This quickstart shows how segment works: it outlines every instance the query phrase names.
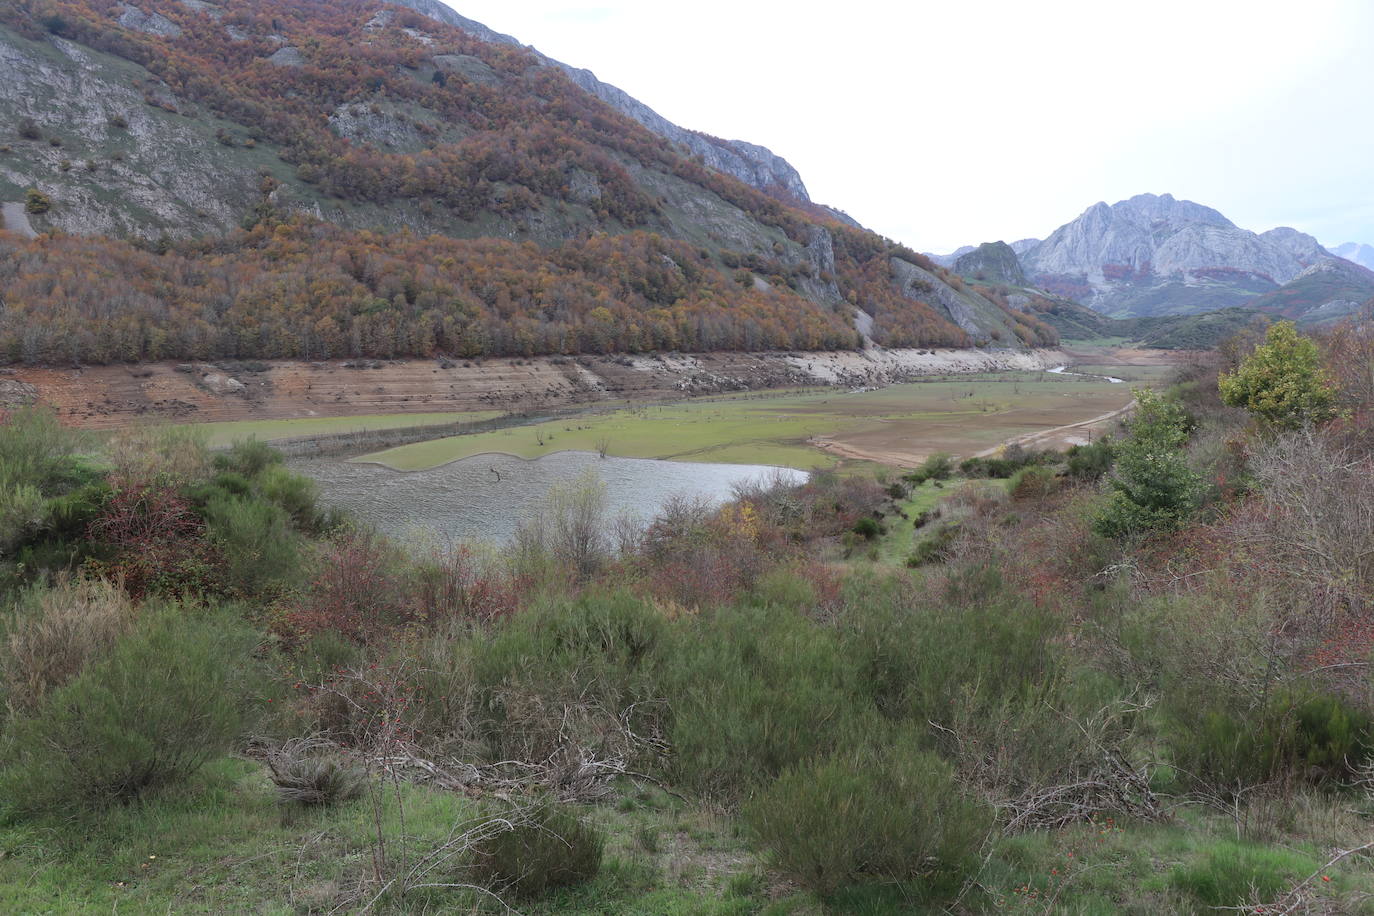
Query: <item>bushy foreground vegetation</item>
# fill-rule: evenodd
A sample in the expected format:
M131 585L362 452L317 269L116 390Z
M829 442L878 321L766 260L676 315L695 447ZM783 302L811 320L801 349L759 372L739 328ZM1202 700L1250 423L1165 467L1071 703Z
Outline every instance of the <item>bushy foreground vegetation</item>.
M1374 444L1354 353L1368 372L1374 343L1357 333L1324 341L1347 356L1316 380L1340 405L1295 425L1222 405L1215 364L1190 367L1163 393L1141 392L1138 412L1118 436L1057 456L1016 451L960 465L939 455L905 480L815 474L804 486L761 481L721 508L679 498L646 530L607 520L596 480L574 481L504 550L392 543L327 512L270 449L250 442L213 455L182 435L142 433L94 445L25 410L0 425L5 609L0 637L0 693L5 710L0 777L0 906L10 911L123 909L221 912L235 909L681 913L936 912L1369 912L1374 905L1369 840L1374 764L1373 626ZM1257 364L1240 349L1230 370L1245 378Z

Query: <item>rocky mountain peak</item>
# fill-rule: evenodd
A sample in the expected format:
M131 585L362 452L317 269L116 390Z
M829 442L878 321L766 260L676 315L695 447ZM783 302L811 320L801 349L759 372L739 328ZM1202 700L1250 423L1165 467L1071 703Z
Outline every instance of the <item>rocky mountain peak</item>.
M1201 311L1236 304L1292 281L1307 267L1331 257L1311 236L1286 227L1259 234L1238 227L1216 209L1166 194L1141 194L1111 205L1101 201L1022 254L1022 262L1032 280L1077 298L1107 314L1153 314L1159 310Z

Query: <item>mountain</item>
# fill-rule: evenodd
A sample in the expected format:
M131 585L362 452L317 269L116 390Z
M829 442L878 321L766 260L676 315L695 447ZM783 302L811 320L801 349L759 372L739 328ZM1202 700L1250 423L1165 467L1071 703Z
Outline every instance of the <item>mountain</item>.
M1142 194L1112 205L1100 202L1022 254L1023 264L1032 281L1058 293L1074 297L1104 314L1122 317L1203 312L1241 304L1275 290L1299 276L1305 269L1332 257L1313 237L1285 227L1258 234L1240 228L1214 209L1168 195Z
M1304 325L1319 325L1337 322L1354 314L1374 297L1374 272L1343 258L1332 258L1314 264L1282 287L1250 302L1249 306L1296 320Z
M654 133L689 150L711 168L730 175L761 190L781 194L796 201L811 202L800 174L786 160L764 147L743 141L723 140L677 126L620 89L597 79L593 72L555 60L521 44L517 39L494 31L479 23L462 16L439 0L398 0L399 4L415 10L431 18L454 26L486 42L510 45L527 50L546 66L559 68L575 83L590 94L639 122Z
M1330 250L1339 257L1344 258L1368 269L1374 270L1374 246L1361 243L1347 242Z
M685 131L586 71L563 65L428 0L397 6L370 0L27 0L0 5L0 198L9 235L0 237L0 361L48 362L562 354L655 350L858 348L860 312L867 335L882 347L1037 346L1055 342L1053 328L985 295L924 257L811 202L795 169L761 146Z

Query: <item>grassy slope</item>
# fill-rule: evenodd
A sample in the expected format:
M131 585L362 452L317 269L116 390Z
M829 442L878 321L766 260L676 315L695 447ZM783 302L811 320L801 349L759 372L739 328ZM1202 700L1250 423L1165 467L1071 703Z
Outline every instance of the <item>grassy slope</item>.
M1014 409L1053 413L1059 419L1052 426L1095 415L1097 397L1114 393L1102 382L1028 372L950 378L893 386L875 391L852 393L820 392L692 402L671 406L630 409L512 429L423 442L375 453L364 458L401 470L420 470L481 453L502 452L529 459L562 450L596 450L603 441L614 456L790 466L806 469L834 466L835 457L805 444L810 437L892 433L894 438L915 437L933 450L957 451L974 442L987 447L1026 430L1026 421L1008 412Z

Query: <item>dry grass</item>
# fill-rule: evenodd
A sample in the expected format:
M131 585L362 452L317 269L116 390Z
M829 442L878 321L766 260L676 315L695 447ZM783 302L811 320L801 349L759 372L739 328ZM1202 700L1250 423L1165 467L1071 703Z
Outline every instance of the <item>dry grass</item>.
M16 618L10 628L4 655L0 659L0 673L10 705L21 710L33 710L49 692L71 681L90 663L109 651L120 636L129 631L134 619L134 608L128 596L121 588L104 580L71 579L61 581L26 608L22 601Z

